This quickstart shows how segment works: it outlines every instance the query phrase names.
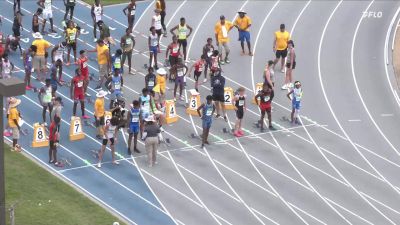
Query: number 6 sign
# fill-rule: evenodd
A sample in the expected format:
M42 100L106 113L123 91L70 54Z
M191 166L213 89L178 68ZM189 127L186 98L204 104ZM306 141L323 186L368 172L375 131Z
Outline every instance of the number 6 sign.
M44 126L39 124L40 123L35 123L34 126L34 132L32 144L32 147L45 147L49 146L49 141L48 141Z
M81 120L80 117L76 117L72 116L71 118L70 127L69 137L70 141L74 141L83 139L85 136L85 134L83 133Z

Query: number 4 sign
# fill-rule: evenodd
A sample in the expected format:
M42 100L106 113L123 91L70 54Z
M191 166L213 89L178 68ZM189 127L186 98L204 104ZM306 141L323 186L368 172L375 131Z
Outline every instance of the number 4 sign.
M74 141L83 139L84 137L85 139L85 135L82 130L82 125L80 117L76 117L72 116L71 118L70 127L69 137L70 141Z
M39 124L40 123L35 123L34 126L34 132L32 144L32 147L45 147L49 146L49 142L45 131L45 127L44 126Z
M178 121L178 117L176 111L175 102L172 100L166 100L166 117L165 117L167 125L168 124L173 123L177 121Z

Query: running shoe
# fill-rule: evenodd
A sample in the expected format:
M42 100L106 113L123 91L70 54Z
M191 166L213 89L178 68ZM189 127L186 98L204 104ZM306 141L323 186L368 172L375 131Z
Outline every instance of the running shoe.
M293 88L294 87L293 83L289 83L289 88Z
M235 131L234 134L235 137L241 137L240 133L238 132L240 131Z
M220 64L223 65L226 63L223 61L221 61Z
M99 168L101 168L101 163L99 161L99 164L98 162L96 166Z
M115 162L112 162L112 164L117 165L121 164L117 161L113 161Z
M210 143L206 140L204 143L208 145L210 145Z
M32 89L30 86L26 86L25 89L26 90L28 91Z
M69 66L70 64L70 62L68 62L64 65Z
M61 162L56 162L53 164L57 167L64 167L64 164Z
M224 118L225 122L228 122L227 116L222 117Z
M127 150L127 154L130 155L132 154L130 149L128 148Z
M203 83L206 83L207 82L207 78L206 77L203 81Z
M184 101L185 99L183 95L181 95L180 98L181 101Z
M271 126L269 126L269 130L275 131L277 129L275 127Z
M177 100L175 96L173 100L174 100L175 103Z
M41 124L44 126L47 127L48 124L45 122Z
M136 148L135 147L134 152L139 153L141 153L141 151L140 151Z
M284 84L281 88L283 90L287 90L288 88L288 84Z
M91 95L90 94L86 92L85 95L87 97L91 97Z
M83 119L90 119L90 116L86 115L82 116Z
M284 73L286 71L283 69L281 69L281 73Z
M163 127L160 127L160 131L163 132L165 131Z
M93 42L97 42L97 38L94 38Z
M239 134L243 136L245 134L243 130L238 130L238 132L241 133Z
M96 138L99 139L103 139L101 135L96 135Z
M227 59L225 59L225 63L228 64L231 62Z
M9 137L13 134L7 130L6 130L3 132L3 136Z
M101 86L98 86L94 89L97 90L101 90L102 89Z

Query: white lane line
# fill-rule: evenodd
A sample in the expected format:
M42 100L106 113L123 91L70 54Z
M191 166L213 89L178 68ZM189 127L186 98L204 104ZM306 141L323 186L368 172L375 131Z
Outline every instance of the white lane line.
M361 120L359 119L349 119L348 122L361 122Z
M351 68L354 85L355 85L358 96L364 108L364 110L368 115L368 116L375 127L387 143L395 152L400 157L400 153L388 139L380 128L371 114L367 106L361 93L358 85L357 78L355 73L354 60L354 51L355 43L359 29L364 17L362 15L358 23L353 37L351 51ZM400 191L398 189L394 187L392 183L390 182L373 166L361 152L358 148L353 142L348 135L340 125L339 125L345 135L349 140L352 145L357 151L360 155L375 172L393 189L396 193L400 195ZM368 11L369 7L373 4L374 1L372 0L365 11Z
M394 51L394 47L397 33L397 29L392 32L394 32L392 42L392 51ZM395 14L393 18L397 18L398 16L399 11L400 13L400 7L399 5L398 9ZM400 17L397 21L396 29L398 26L399 28L400 21ZM392 27L391 27L389 27L390 32L392 31ZM395 24L391 25L393 26Z
M394 115L395 114L384 113L379 115L382 117L393 117Z
M333 201L328 198L326 198L327 200L328 201L340 208L345 211L349 213L358 218L366 223L371 224L369 225L374 225L373 223L358 215L347 209L340 205L339 205Z
M275 144L278 148L285 159L302 179L313 191L320 199L340 217L348 223L351 224L341 213L328 202L326 200L314 187L305 177L300 171L293 163L287 155L274 136L271 132L271 136L275 143ZM256 39L254 45L254 55L252 56L251 63L251 76L253 89L253 93L255 93L254 72L254 63L256 47L263 27L267 19L268 18L266 18L263 22L259 31L256 37ZM305 5L296 19L292 28L291 34L292 32L293 34L295 27L295 26L303 13L308 6L311 2L312 1L308 1ZM307 223L302 217L303 222ZM269 16L271 14L268 14L267 17Z
M256 49L261 33L263 32L261 32L271 14L278 4L279 4L280 0L278 0L264 18L255 39L253 50L253 55L251 58L251 79L253 88L252 92L255 93L254 73L254 61L256 53L257 47ZM308 224L308 222L302 217L298 214L298 212L293 209L283 198L283 197L276 193L277 195L286 206L305 224ZM288 159L286 155L280 147L280 149L281 151L285 157L285 159L289 161L289 163L292 163ZM271 132L271 137L275 140L275 144L278 146L279 146L274 137Z
M323 31L321 35L318 51L318 64L317 62L318 68L318 75L322 92L328 107L330 110L332 115L344 134L345 134L346 137L350 142L349 138L343 129L334 112L332 108L326 93L323 82L322 78L321 67L321 53L322 45L325 35L325 33L330 22L334 14L343 1L344 0L341 0L336 6L335 8L329 17L324 27ZM307 129L305 129L306 132L310 139L313 143L322 156L323 156L328 163L336 172L356 193L376 211L381 215L389 222L392 224L396 224L393 221L384 214L362 195L344 176L332 163L325 155L321 150L319 146L316 143L313 138L309 133ZM373 2L374 1L371 1L372 2L368 5L368 9ZM353 145L355 144L351 142Z
M128 218L123 214L116 209L109 205L105 202L72 180L52 167L46 162L42 160L30 152L26 149L22 147L23 153L24 154L32 160L32 161L35 160L41 165L48 171L55 175L59 178L68 183L74 186L88 196L94 200L98 202L108 208L115 213L124 220L125 220L132 224L136 225L138 224ZM11 142L13 141L7 137L3 137L6 139Z

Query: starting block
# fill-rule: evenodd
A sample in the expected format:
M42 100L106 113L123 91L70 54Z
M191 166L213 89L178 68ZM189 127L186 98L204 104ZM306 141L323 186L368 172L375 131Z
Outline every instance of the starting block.
M235 129L223 128L222 132L223 130L223 133L233 134L234 130Z
M71 118L70 127L69 137L70 141L74 141L83 139L85 138L85 134L83 132L82 127L82 123L80 117L76 117L72 116Z
M189 90L189 91L191 95L189 99L189 105L186 110L186 113L191 115L194 116L198 116L197 108L201 105L200 97L200 93L199 93L194 89Z
M36 123L33 125L34 129L34 133L32 143L32 147L45 147L49 146L49 141L45 131L45 126L38 123ZM23 131L21 129L21 132L25 135Z

